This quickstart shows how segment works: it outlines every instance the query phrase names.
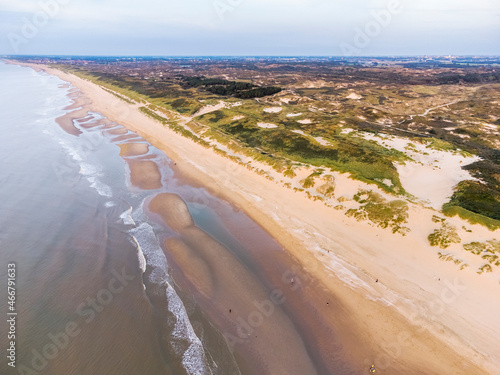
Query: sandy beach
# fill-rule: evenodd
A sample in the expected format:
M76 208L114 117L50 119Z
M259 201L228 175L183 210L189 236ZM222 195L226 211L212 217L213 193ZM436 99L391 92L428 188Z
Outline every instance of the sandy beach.
M495 298L500 287L497 274L479 275L471 270L461 271L450 262L442 262L427 242L427 236L434 228L431 216L437 212L414 205L410 206L409 234L404 237L345 216L344 214L265 178L176 133L140 112L137 105L126 103L93 83L52 68L41 66L47 73L56 75L81 90L81 105L86 105L74 118L84 117L86 109L95 111L137 133L174 160L179 173L193 184L200 185L244 211L267 231L287 250L293 264L297 265L307 287L295 299L315 308L308 318L322 322L311 326L319 331L324 323L335 328L336 339L343 344L342 354L348 362L357 363L362 370L374 362L382 374L495 374L500 366L499 342L500 322L497 316L500 309L500 299ZM207 238L190 239L204 236L187 219L173 225L179 236L168 240L175 259L181 266L193 258L186 259L184 254L192 252L194 258L200 260L195 267L199 272L185 276L191 283L199 286L200 300L212 295L214 288L223 289L239 273L236 267L233 275L220 272L223 278L211 282L204 268L213 266L208 259L224 252ZM132 159L128 161L133 185L146 189L161 187L156 166L146 160ZM458 228L473 228L473 234L464 230L459 233L464 243L495 238L499 235L477 225L464 224L458 217L449 221ZM125 157L142 155L148 151L144 146L127 146L121 150ZM268 323L273 329L286 324L276 313ZM219 296L220 301L234 300L238 294L236 290ZM335 297L338 314L332 314L328 295ZM170 219L161 213L161 203L150 207L168 223ZM60 125L68 132L78 130L65 119ZM256 344L252 348L255 359L265 355ZM346 180L345 190L358 186L357 182ZM249 286L256 296L266 294L257 287ZM126 136L124 130L112 129L113 135ZM301 363L306 374L308 363L296 358L297 366ZM207 309L215 320L217 310L207 305ZM262 343L262 348L268 347L273 338L270 329L270 342ZM289 339L296 345L301 345L292 334ZM314 330L305 336L314 340ZM306 311L297 315L308 319ZM179 212L183 212L183 205L178 201ZM278 363L273 373L280 374ZM321 342L314 345L321 352ZM329 353L321 353L320 357L327 357Z

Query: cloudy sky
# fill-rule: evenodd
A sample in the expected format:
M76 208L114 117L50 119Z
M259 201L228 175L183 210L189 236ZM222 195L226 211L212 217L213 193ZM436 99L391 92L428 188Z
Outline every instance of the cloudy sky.
M323 55L330 56L353 55L450 55L477 54L500 55L500 0L140 0L0 0L0 54L127 55Z

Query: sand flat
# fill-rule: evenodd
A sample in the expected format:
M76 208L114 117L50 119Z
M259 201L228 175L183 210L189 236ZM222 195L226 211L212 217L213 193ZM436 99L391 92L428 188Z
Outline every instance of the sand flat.
M129 143L122 143L117 145L120 147L120 156L126 157L129 156L138 156L147 154L149 151L149 145L146 143L139 143L131 142Z
M158 166L154 161L148 160L144 160L128 159L127 161L130 171L130 181L133 186L146 190L154 190L158 189L162 187L161 176Z
M108 130L106 130L106 134L107 133L111 135L124 135L128 133L128 129L125 128L120 126L121 127L116 127L112 129Z
M174 230L178 232L195 224L185 203L178 195L169 193L162 193L155 196L151 201L149 205L151 212L158 214L166 224Z
M88 114L88 109L84 106L86 106L90 103L89 99L78 91L73 91L69 96L73 102L68 106L63 109L71 111L56 119L56 121L60 126L63 130L69 134L77 136L83 133L74 125L74 121L79 119L86 118Z
M202 230L195 226L187 207L183 200L175 194L163 193L154 197L148 206L151 211L160 215L167 225L176 231L181 236L168 238L165 243L168 253L183 271L186 278L194 289L202 295L201 302L205 312L215 321L219 321L226 327L225 336L232 348L245 353L249 357L254 359L253 364L255 370L259 369L259 373L273 375L314 374L316 371L300 336L290 320L278 304L270 302L268 293L248 269L239 262L230 251ZM256 324L251 323L245 328L239 323L240 319L252 316L263 309L270 312ZM288 345L280 345L284 340ZM262 340L266 345L259 345ZM260 310L256 310L260 306L264 306ZM275 348L269 352L269 347Z

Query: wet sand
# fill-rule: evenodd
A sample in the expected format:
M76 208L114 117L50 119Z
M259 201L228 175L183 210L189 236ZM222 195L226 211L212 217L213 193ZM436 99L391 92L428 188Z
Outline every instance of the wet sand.
M68 95L72 100L73 98L73 103L65 108L65 110L73 110L70 115L66 114L56 119L56 121L61 127L65 131L69 134L78 136L81 132L78 128L74 126L73 121L79 119L77 120L82 120L82 117L86 116L88 112L87 106L91 103L89 99L83 95L82 95L80 91L74 91Z
M154 190L158 189L162 187L161 179L161 175L157 165L154 161L144 160L128 159L127 161L130 171L130 180L133 186L146 190Z
M125 143L121 144L118 144L121 150L120 155L124 157L134 156L138 156L147 154L149 150L149 148L148 144L144 143ZM113 140L116 142L119 140ZM124 139L119 139L122 140Z
M233 256L228 249L194 225L186 205L178 195L165 193L155 196L152 200L150 206L151 211L160 215L166 224L177 233L179 237L170 237L165 242L167 256L173 259L197 295L197 301L217 327L225 327L224 334L230 346L236 353L245 353L240 360L248 367L252 366L252 374L313 374L318 373L308 354L301 337L295 329L293 324L280 306L284 301L281 293L269 293L250 271Z

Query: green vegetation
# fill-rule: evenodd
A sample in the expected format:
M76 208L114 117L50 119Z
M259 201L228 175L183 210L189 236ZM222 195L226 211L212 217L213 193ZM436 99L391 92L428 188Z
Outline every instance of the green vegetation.
M478 83L487 82L500 81L500 73L489 73L479 74L481 73L453 74L444 73L439 76L439 82L442 84L457 84L462 82L471 83Z
M450 261L457 265L461 265L460 268L460 270L462 270L468 267L469 267L469 265L461 260L457 259L451 254L444 254L440 252L438 252L438 256L440 260L446 261Z
M300 183L304 189L311 188L315 186L314 176L312 175L311 175L306 178L300 181Z
M372 191L363 190L359 192L354 196L354 200L362 205L357 209L349 209L346 213L346 215L356 218L358 220L368 220L382 228L392 228L392 232L406 235L410 230L406 227L402 226L402 224L407 223L409 215L408 212L408 204L405 202L400 200L388 201L379 194Z
M446 222L442 222L441 228L436 230L428 236L429 243L433 246L438 246L443 249L447 248L453 243L460 243L461 240L456 231L455 227Z
M123 101L124 101L129 104L134 104L134 102L125 96L119 94L114 91L109 89L103 88L106 91L117 97Z
M480 267L478 272L476 273L481 274L487 272L492 272L493 270L490 264L486 264L481 267Z
M452 216L457 215L473 224L480 224L485 226L492 230L500 229L500 193L478 181L462 181L457 186L454 193L449 202L443 206L443 212L448 216Z
M388 192L405 196L394 162L404 163L408 158L405 154L360 137L360 131L410 137L413 143L407 149L414 149L417 141L432 149L478 156L482 159L465 167L478 180L460 182L450 202L442 208L446 216L458 215L472 223L482 224L493 230L500 229L500 158L498 129L493 128L500 120L498 72L496 67L479 64L477 69L453 64L435 71L431 66L424 76L410 64L404 71L394 66L383 69L323 62L296 63L275 61L263 62L207 60L177 60L110 61L103 59L90 60L82 61L61 60L56 66L100 85L126 102L149 103L156 114L170 111L190 117L205 106L217 103L224 97L227 107L198 117L182 127L169 120L167 126L203 144L201 134L223 144L231 150L268 164L288 177L294 177L293 165L303 165L350 173L354 178L377 186ZM334 196L334 183L318 184L317 191L325 197ZM314 179L309 176L302 181L304 187L314 187ZM279 105L281 110L275 113L264 112L265 107ZM261 128L258 123L274 123L278 128ZM352 92L360 96L356 101L347 98ZM219 77L238 77L225 80Z
M457 206L453 206L446 204L443 209L444 214L449 217L458 216L472 224L477 224L482 225L488 228L489 230L494 231L500 228L500 221L492 219L482 215L476 214L472 212Z
M225 110L226 115L222 118L216 114L212 113L199 119L204 123L215 125L218 129L236 139L246 147L260 150L264 153L301 163L319 167L323 166L338 171L351 173L353 177L368 183L373 183L385 190L397 193L404 193L397 171L392 162L403 159L403 155L387 149L375 143L367 141L358 137L350 137L346 135L334 135L328 138L329 146L320 145L314 139L292 132L284 126L272 129L262 129L257 126L257 121L273 121L271 115L256 114L239 109L240 112ZM228 113L245 115L244 119L237 121L232 121ZM392 184L388 186L384 184L382 180L390 180Z
M180 98L172 101L166 102L164 103L167 104L173 110L174 110L179 113L184 114L192 115L202 108L202 106L200 103L193 99L185 98Z
M432 220L435 223L443 223L446 219L440 217L436 215L433 215Z
M334 197L335 187L335 180L334 176L328 175L327 175L322 178L327 182L317 188L317 192L323 195L328 198L332 198Z
M320 175L324 172L321 170L311 173L307 178L306 178L300 181L301 184L305 189L314 187L315 186L315 182L314 178L317 177L322 176Z
M150 117L158 121L164 125L167 126L176 132L184 136L185 137L189 138L205 147L210 147L210 144L206 141L200 138L193 133L187 129L179 125L174 122L168 121L163 117L159 115L150 109L143 107L138 108L145 114Z
M454 152L462 154L460 155L467 157L472 155L467 152L459 150L457 146L449 142L439 139L432 137L428 138L417 138L413 140L425 144L427 148L439 151Z
M478 269L477 273L481 274L485 272L493 272L493 266L500 267L500 241L496 240L491 240L484 242L473 242L463 245L464 250L469 252L480 257L488 262Z
M293 178L296 177L296 173L294 172L294 168L291 166L289 166L283 173L284 176L289 178Z
M486 254L482 256L483 259L488 261L490 264L494 264L496 266L500 266L500 263L499 256L497 255Z
M224 79L197 77L183 77L184 87L188 88L197 87L203 87L206 91L223 96L233 96L237 98L247 99L258 98L276 94L282 91L282 89L278 87L260 87L251 83L245 82L229 81Z
M496 240L491 240L483 243L479 242L472 242L468 244L464 244L463 247L465 250L470 252L475 255L488 254L500 254L500 241Z

